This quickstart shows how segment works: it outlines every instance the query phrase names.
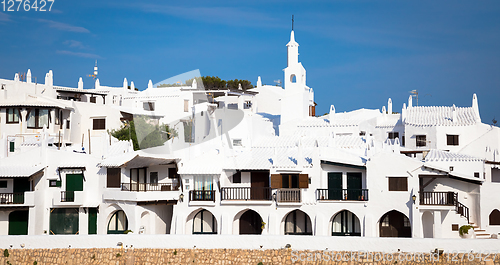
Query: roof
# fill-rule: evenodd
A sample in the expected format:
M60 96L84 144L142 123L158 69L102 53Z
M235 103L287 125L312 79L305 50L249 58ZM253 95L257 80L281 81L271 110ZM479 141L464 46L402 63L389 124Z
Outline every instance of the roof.
M98 165L101 167L125 167L134 168L147 167L155 165L166 165L175 162L175 158L161 157L157 157L153 154L148 154L138 151L134 152L130 152L122 155L117 156L113 156L105 159Z
M449 177L461 180L468 182L479 184L485 181L484 179L474 177L464 174L452 171L450 171L441 167L440 166L429 163L425 163L423 166L427 168L433 169L439 171L446 173Z
M45 168L41 165L30 166L22 165L10 165L8 166L0 166L0 177L4 178L11 177L29 177L43 170Z
M416 107L408 107L406 110L406 117L404 122L408 125L421 126L431 126L435 125L446 126L459 126L472 125L476 124L481 121L478 116L475 112L472 107L459 107L451 106L453 107L443 106L418 106ZM456 112L456 120L453 120L453 108Z
M445 151L432 149L425 157L425 162L430 161L428 162L437 161L483 161L483 159L463 154L456 153Z
M380 117L377 118L376 124L376 128L391 128L398 127L403 125L399 114L392 114L388 115L384 115Z
M57 100L44 97L37 95L38 96L31 95L27 95L25 99L11 100L7 100L0 103L0 107L12 107L16 106L37 107L56 108L67 109L73 109L72 105L61 100Z
M74 88L64 87L54 86L54 89L57 91L67 92L78 93L91 94L102 95L106 95L110 92L109 91L93 89L84 89Z

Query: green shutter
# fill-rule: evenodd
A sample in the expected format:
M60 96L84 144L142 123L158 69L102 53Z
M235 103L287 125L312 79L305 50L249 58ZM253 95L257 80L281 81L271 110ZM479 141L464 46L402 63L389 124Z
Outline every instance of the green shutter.
M328 175L328 199L331 200L341 200L342 198L342 172L329 172Z
M83 174L66 174L66 191L83 191Z
M89 208L88 215L88 234L97 234L97 208Z
M9 142L9 150L10 152L14 152L15 150L15 142Z

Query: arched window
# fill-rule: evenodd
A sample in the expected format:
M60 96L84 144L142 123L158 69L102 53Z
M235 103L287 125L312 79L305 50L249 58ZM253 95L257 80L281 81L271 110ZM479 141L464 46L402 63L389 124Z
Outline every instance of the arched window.
M128 231L128 220L124 212L125 211L119 210L114 213L111 218L108 224L107 234L123 234L127 229Z
M492 211L489 216L489 225L500 225L500 211L496 209Z
M298 210L294 210L288 214L285 220L285 234L288 235L312 235L312 228L311 221L308 215L302 211Z
M296 78L295 74L292 74L290 77L290 82L292 83L296 83Z
M343 210L335 215L332 226L332 236L361 236L361 232L359 219L351 211Z
M196 214L193 220L193 234L217 234L217 223L215 217L208 211L204 209L203 209Z

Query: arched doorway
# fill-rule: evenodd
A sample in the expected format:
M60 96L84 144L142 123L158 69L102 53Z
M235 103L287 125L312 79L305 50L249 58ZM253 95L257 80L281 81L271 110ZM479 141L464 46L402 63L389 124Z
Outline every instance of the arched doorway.
M434 232L434 219L433 214L429 211L425 211L422 216L423 236L425 238L433 238Z
M195 234L217 234L217 222L215 218L212 213L207 210L203 209L197 213L193 219L193 226L192 233Z
M335 215L333 219L332 226L332 236L361 236L360 222L356 215L351 212L347 210L343 210Z
M285 219L285 235L312 235L312 228L311 221L308 215L302 211L298 210L294 210L287 215Z
M262 232L262 219L260 215L256 212L252 210L247 210L246 212L241 215L239 222L239 233L240 235L247 234L261 234Z
M489 216L489 225L500 225L500 211L496 209L492 211Z
M398 211L394 210L387 213L380 219L379 226L380 237L411 237L411 225L409 219L405 215Z
M122 234L126 231L128 230L128 220L123 210L117 210L111 217L109 221L107 230L107 234Z
M29 211L14 211L9 214L9 224L8 235L27 235L28 233L28 229Z

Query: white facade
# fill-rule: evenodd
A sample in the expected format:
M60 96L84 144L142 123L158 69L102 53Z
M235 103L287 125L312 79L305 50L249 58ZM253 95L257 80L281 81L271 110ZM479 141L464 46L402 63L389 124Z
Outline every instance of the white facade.
M52 70L46 75L45 84L32 83L30 79L0 80L0 234L50 235L55 234L106 234L132 232L136 234L237 234L438 238L458 238L461 225L472 224L469 234L485 238L500 233L500 205L494 196L500 191L500 129L481 122L477 95L473 95L471 107L414 107L411 100L396 114L391 98L381 111L362 109L346 113L336 113L333 104L328 115L313 118L314 91L306 85L306 70L298 60L298 45L292 32L288 45L288 62L284 72L284 88L263 85L259 77L256 87L247 91L205 91L193 86L155 88L150 81L146 90L137 92L125 78L123 87L105 87L97 79L93 89L84 89L81 79L77 88L54 87ZM147 116L156 124L169 124L177 133L161 146L134 151L131 142L117 140L108 133L138 116Z

